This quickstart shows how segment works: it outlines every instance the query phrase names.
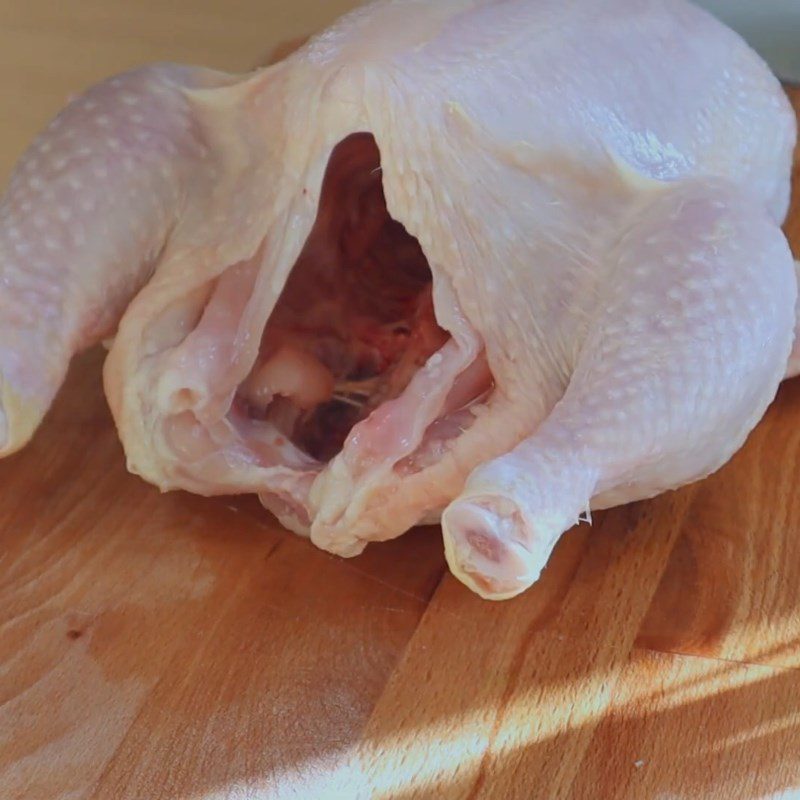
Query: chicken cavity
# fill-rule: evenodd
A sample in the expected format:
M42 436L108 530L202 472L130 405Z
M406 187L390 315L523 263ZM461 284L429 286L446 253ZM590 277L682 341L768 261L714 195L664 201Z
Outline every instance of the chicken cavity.
M340 452L350 431L386 401L400 397L417 371L451 338L436 322L432 297L432 275L419 243L388 213L382 187L380 155L372 135L356 133L334 149L324 182L318 216L313 230L264 331L257 362L238 392L236 403L241 414L271 422L280 433L314 459L324 464Z

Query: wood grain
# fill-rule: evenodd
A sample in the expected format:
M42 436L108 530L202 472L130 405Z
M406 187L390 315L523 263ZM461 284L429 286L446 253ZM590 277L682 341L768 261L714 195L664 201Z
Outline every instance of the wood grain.
M66 389L30 449L0 464L0 799L227 800L290 798L507 800L685 798L732 800L799 796L800 781L800 381L789 383L743 451L722 472L697 486L602 515L564 537L540 583L521 599L502 605L483 603L445 573L438 530L424 529L345 563L280 530L253 500L206 500L179 494L163 496L128 474L100 389L101 352L93 352L75 362ZM67 11L54 3L14 1L0 9L0 59L30 108L0 120L1 158L10 160L63 93L133 61L163 56L239 69L270 50L270 36L293 37L316 27L336 11L309 3L119 2L79 1ZM786 231L800 246L800 191Z

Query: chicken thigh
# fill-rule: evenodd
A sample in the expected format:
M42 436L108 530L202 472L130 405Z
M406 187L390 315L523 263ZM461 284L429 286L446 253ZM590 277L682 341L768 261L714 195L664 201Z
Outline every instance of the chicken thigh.
M786 373L794 341L797 287L794 262L780 227L788 206L795 117L775 77L736 35L683 0L383 0L357 10L280 63L241 77L163 63L129 72L88 90L57 117L22 158L0 207L0 456L24 446L48 409L75 351L112 337L104 384L131 470L165 490L183 489L206 495L254 493L285 525L332 553L354 557L370 542L396 537L420 522L441 520L448 562L459 579L488 599L512 598L536 581L560 535L589 511L646 498L706 476L727 462L762 416Z

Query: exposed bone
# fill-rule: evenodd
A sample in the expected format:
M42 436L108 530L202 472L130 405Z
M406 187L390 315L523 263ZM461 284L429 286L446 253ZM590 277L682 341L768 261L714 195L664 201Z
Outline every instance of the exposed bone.
M301 409L310 410L318 405L331 399L334 388L334 379L332 373L321 362L308 352L292 345L284 345L271 358L256 369L242 386L240 392L241 396L255 408L264 411L276 394L291 399Z

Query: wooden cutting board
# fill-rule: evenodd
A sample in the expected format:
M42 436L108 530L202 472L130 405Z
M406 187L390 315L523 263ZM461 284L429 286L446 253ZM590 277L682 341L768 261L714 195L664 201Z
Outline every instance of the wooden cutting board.
M438 529L419 530L346 563L283 531L252 501L206 500L182 494L163 496L128 473L100 388L101 353L93 352L75 362L66 387L40 434L25 452L0 464L0 799L243 800L247 798L329 798L547 800L554 798L790 798L800 791L800 380L788 384L745 448L719 475L686 490L608 513L565 536L540 584L517 601L495 606L473 596L446 573ZM788 229L800 246L800 207L796 206Z

